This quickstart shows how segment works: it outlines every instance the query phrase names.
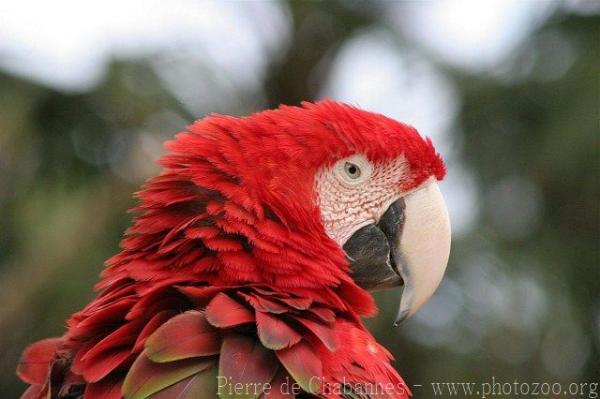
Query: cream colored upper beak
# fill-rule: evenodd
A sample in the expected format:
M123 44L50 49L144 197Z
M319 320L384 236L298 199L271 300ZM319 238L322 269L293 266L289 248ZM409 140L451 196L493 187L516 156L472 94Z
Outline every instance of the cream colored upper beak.
M411 316L429 300L439 285L444 274L449 257L451 238L450 223L447 208L436 181L432 178L415 191L405 196L405 221L398 251L392 255L404 282L404 287L396 324Z

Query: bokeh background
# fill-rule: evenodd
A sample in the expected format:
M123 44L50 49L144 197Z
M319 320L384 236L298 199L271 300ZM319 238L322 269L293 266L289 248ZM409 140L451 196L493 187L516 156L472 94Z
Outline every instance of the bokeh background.
M153 162L162 152L161 143L193 120L213 112L241 115L277 105L331 97L409 122L434 140L447 162L449 173L442 187L448 201L453 225L453 249L447 276L434 298L417 316L395 329L391 327L398 300L398 291L377 294L382 315L368 322L378 339L395 353L397 369L412 384L425 384L414 390L418 397L433 397L426 385L434 381L505 381L596 382L600 375L600 211L599 207L600 1L441 1L437 2L281 1L232 2L135 0L75 1L1 0L0 11L0 397L16 398L23 388L13 372L23 346L39 338L62 334L66 317L92 299L91 288L106 259L118 250L118 242L131 217L125 211L135 203L131 193L158 170Z

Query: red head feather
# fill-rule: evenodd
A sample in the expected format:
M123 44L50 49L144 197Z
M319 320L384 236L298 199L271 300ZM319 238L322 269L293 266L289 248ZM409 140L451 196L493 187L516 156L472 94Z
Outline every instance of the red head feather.
M404 155L410 167L406 190L418 185L432 174L441 179L445 172L442 161L429 140L424 140L415 129L385 117L331 101L325 101L315 104L303 103L302 107L285 106L242 118L214 115L196 122L166 145L171 154L159 161L165 168L163 173L150 181L139 195L141 204L135 209L143 213L128 232L130 237L123 242L124 251L112 260L105 274L111 282L115 275L127 274L131 257L139 258L140 252L158 252L162 255L153 266L142 268L133 262L137 274L147 270L148 276L139 275L139 279L155 279L165 259L187 273L191 269L211 284L264 283L285 287L314 287L335 286L346 279L345 257L339 246L327 237L322 225L314 191L314 179L318 169L354 153L364 153L371 161L382 161ZM167 276L172 277L175 270L171 267ZM176 262L171 262L169 257L177 257Z

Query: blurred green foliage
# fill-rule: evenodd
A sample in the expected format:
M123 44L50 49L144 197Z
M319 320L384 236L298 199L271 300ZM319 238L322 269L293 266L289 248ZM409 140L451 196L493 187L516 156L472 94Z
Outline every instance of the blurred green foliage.
M398 292L377 294L383 315L369 322L379 340L395 354L399 371L412 384L427 384L432 381L489 381L492 376L503 381L598 381L600 365L599 225L599 137L598 133L600 16L557 12L531 34L506 62L503 74L471 74L430 59L456 87L460 107L449 136L466 171L474 178L477 203L475 227L455 239L448 278L423 315L393 331L391 325ZM114 61L103 83L82 94L63 93L0 72L0 306L0 383L2 397L17 397L24 387L13 374L20 352L30 341L64 332L64 320L94 296L91 290L104 261L117 251L121 234L131 220L125 211L134 204L132 196L143 180L158 171L152 160L160 154L160 143L195 118L214 111L240 115L270 106L316 98L340 46L365 27L385 25L382 10L359 3L325 2L290 2L292 33L282 53L270 60L260 93L239 92L239 99L230 103L217 100L191 113L152 68L152 59ZM559 45L568 46L571 62L558 72L560 58ZM415 388L416 397L431 397L425 388ZM402 39L397 51L414 44Z

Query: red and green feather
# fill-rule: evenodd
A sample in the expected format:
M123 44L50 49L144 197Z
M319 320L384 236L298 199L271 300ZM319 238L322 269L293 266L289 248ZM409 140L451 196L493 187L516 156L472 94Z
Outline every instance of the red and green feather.
M330 101L298 107L284 107L243 118L212 116L199 121L166 145L170 153L160 160L165 170L144 186L135 210L139 215L121 243L122 251L109 260L97 287L99 296L68 320L68 331L63 337L36 342L25 351L17 372L24 382L31 384L23 398L82 397L86 399L153 396L158 398L215 397L216 375L229 376L234 383L280 385L293 380L307 393L333 398L340 395L325 392L326 384L381 383L404 384L389 362L391 357L367 332L359 318L376 313L372 297L352 281L343 249L326 235L313 200L312 181L319 168L358 151L375 161L394 158L402 154L417 173L406 182L416 185L427 176L444 174L443 165L430 142L423 140L414 129L384 117ZM275 388L267 393L249 396L279 397L284 393ZM397 391L395 397L407 397L407 389ZM361 397L347 390L340 396Z

